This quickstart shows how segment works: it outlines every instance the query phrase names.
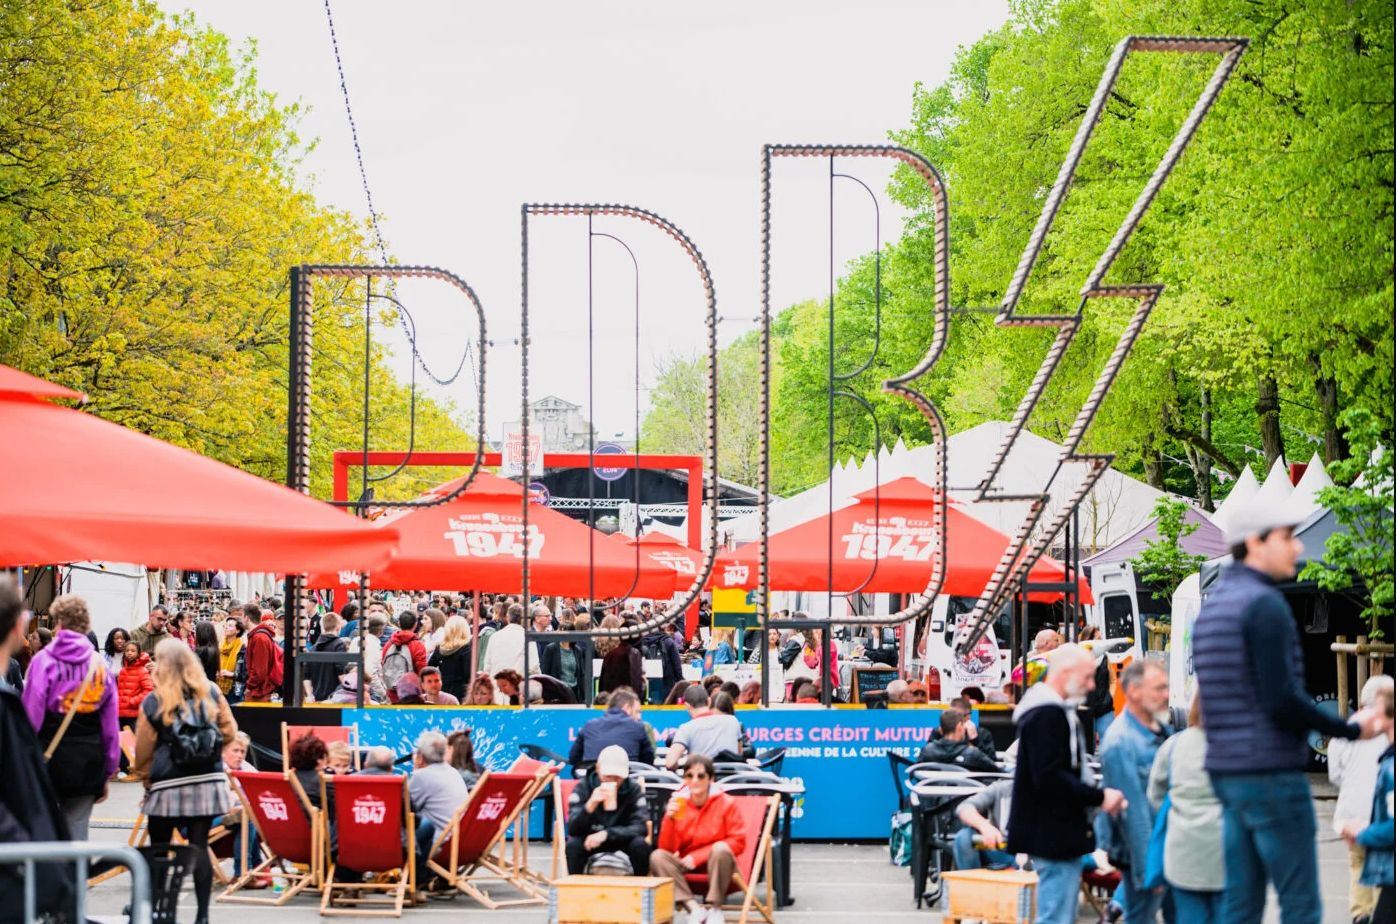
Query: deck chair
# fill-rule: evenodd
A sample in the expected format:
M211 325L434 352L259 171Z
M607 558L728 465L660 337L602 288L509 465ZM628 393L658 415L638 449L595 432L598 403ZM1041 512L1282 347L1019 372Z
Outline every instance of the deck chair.
M349 745L353 754L353 767L356 771L361 769L361 752L358 724L331 726L311 726L291 725L281 722L281 751L283 772L291 769L289 762L289 748L291 743L307 735L312 734L318 737L327 744L337 741L341 741Z
M321 811L314 807L293 773L235 771L228 774L233 786L238 790L243 807L242 872L219 897L218 901L279 905L307 887L318 887L322 881L326 835ZM270 899L239 894L253 881L264 881L273 876L286 877L288 888ZM266 859L252 866L246 856L249 824L256 826ZM289 863L291 872L282 871Z
M580 781L575 779L558 779L553 787L554 822L553 831L553 878L558 879L563 849L567 838L566 829L571 796Z
M330 860L324 877L320 915L401 916L404 902L414 902L416 894L415 859L415 820L411 814L406 776L322 776L322 787L332 795L337 836L337 853ZM334 872L338 865L363 873L396 873L396 881L335 883ZM347 891L388 893L385 897L352 899L335 893Z
M218 825L209 832L208 851L215 885L222 887L230 884L231 880L222 870L221 860L232 858L233 831L226 826ZM146 845L149 837L146 815L139 814L131 829L127 842L128 846L140 848ZM123 865L114 865L88 879L87 886L90 888L126 872L127 868ZM173 843L177 846L186 843L176 830Z
M528 861L528 846L532 806L534 801L541 801L543 806L543 829L545 834L556 829L555 793L556 787L551 784L558 776L565 764L545 761L526 754L516 759L506 772L513 774L548 774L548 779L524 808L520 819L512 833L512 848L515 853L515 865L525 871L525 875L536 878L541 883L546 884L551 881L532 871Z
M468 798L446 830L438 833L429 853L428 867L450 884L491 910L509 906L545 903L547 899L534 874L526 874L516 859L512 862L505 856L505 844L511 825L515 825L528 805L549 782L550 776L546 769L534 774L483 773L472 788ZM477 881L504 881L526 896L520 899L498 902L476 886Z
M745 846L736 863L736 870L729 886L729 894L744 892L744 901L740 904L723 904L723 910L741 911L737 924L747 924L754 909L769 924L774 924L774 907L772 891L768 884L764 901L756 897L756 885L764 870L773 868L772 833L779 809L779 795L767 796L731 796L738 805L747 837ZM708 887L707 873L690 873L684 876L696 896L705 894Z

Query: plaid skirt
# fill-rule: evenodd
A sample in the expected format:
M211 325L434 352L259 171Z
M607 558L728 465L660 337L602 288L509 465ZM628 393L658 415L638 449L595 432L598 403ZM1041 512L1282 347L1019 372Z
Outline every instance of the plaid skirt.
M197 817L220 816L229 813L234 805L226 774L220 773L175 779L154 784L145 796L142 806L142 813L149 817Z

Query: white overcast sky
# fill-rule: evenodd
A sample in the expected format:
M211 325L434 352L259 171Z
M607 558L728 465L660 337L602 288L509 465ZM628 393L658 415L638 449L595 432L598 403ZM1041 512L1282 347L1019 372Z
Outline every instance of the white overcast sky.
M760 304L760 152L762 143L879 143L908 122L913 85L944 80L956 51L1007 19L1005 0L945 0L848 2L733 0L695 4L620 2L467 3L423 0L332 0L335 24L371 188L391 254L403 263L443 266L468 280L483 301L488 324L487 434L497 440L505 421L519 417L520 205L525 202L619 202L656 211L686 231L706 258L715 279L722 344L751 329ZM321 203L367 216L322 3L311 0L161 0L167 10L189 9L238 45L255 38L259 84L287 103L298 99L309 107L299 133L318 142L304 166ZM549 217L530 220L530 398L551 394L588 406L586 219ZM701 347L703 306L697 274L677 245L647 224L598 218L594 229L620 236L635 250L640 267L642 408L657 359ZM803 298L828 297L830 249L828 162L777 161L774 189L773 311ZM634 432L635 409L634 279L629 260L613 241L597 239L594 262L595 365L593 419L603 435ZM434 370L455 368L465 341L478 335L464 299L443 284L417 282L398 289L417 319L422 354ZM864 191L842 180L835 194L834 262L839 268L874 245L872 207ZM840 162L839 169L863 179L882 199L882 240L896 239L904 215L885 199L888 165L862 160ZM404 380L409 366L405 341L395 330L382 331ZM442 393L467 410L477 401L467 375Z

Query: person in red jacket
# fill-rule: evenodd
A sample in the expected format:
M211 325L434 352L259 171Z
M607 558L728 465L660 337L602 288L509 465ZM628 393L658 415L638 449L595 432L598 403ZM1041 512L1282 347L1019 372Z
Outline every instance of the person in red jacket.
M738 857L745 850L747 837L737 803L728 795L710 790L716 773L713 761L705 755L691 753L685 761L684 776L686 787L668 801L657 847L650 856L650 875L672 878L676 903L685 906L694 924L721 924L724 920L721 908L727 895ZM706 912L696 899L685 878L687 873L707 873Z
M153 683L149 671L151 659L134 641L128 641L125 646L120 670L117 677L118 711L119 727L131 729L133 734L142 702L153 689ZM125 748L123 748L120 760L120 768L123 773L128 772L130 768Z
M427 665L428 655L424 644L414 630L417 618L415 612L404 612L399 618L400 629L394 633L382 651L383 678L391 700L397 703L396 690L397 681L408 673L419 673Z
M273 693L279 690L283 679L283 659L281 647L276 641L274 623L275 613L268 609L261 612L259 624L247 635L245 660L247 679L245 700L251 702L269 702Z

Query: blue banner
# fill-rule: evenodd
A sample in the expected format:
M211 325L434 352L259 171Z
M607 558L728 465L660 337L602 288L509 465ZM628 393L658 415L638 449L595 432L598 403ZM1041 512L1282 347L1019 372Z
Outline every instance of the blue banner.
M779 747L788 748L781 774L801 781L807 793L794 810L792 836L811 840L886 839L897 802L887 755L889 751L914 758L939 720L940 710L930 708L871 710L860 707L791 707L768 709L738 706L738 716L758 751ZM361 740L367 744L385 743L398 753L407 753L420 732L431 729L447 732L470 727L478 761L492 771L507 769L519 755L519 744L535 744L567 757L577 729L600 712L573 707L536 707L525 710L511 707L384 707L344 708L341 722L359 724ZM644 719L660 732L679 726L688 718L682 707L645 708Z

